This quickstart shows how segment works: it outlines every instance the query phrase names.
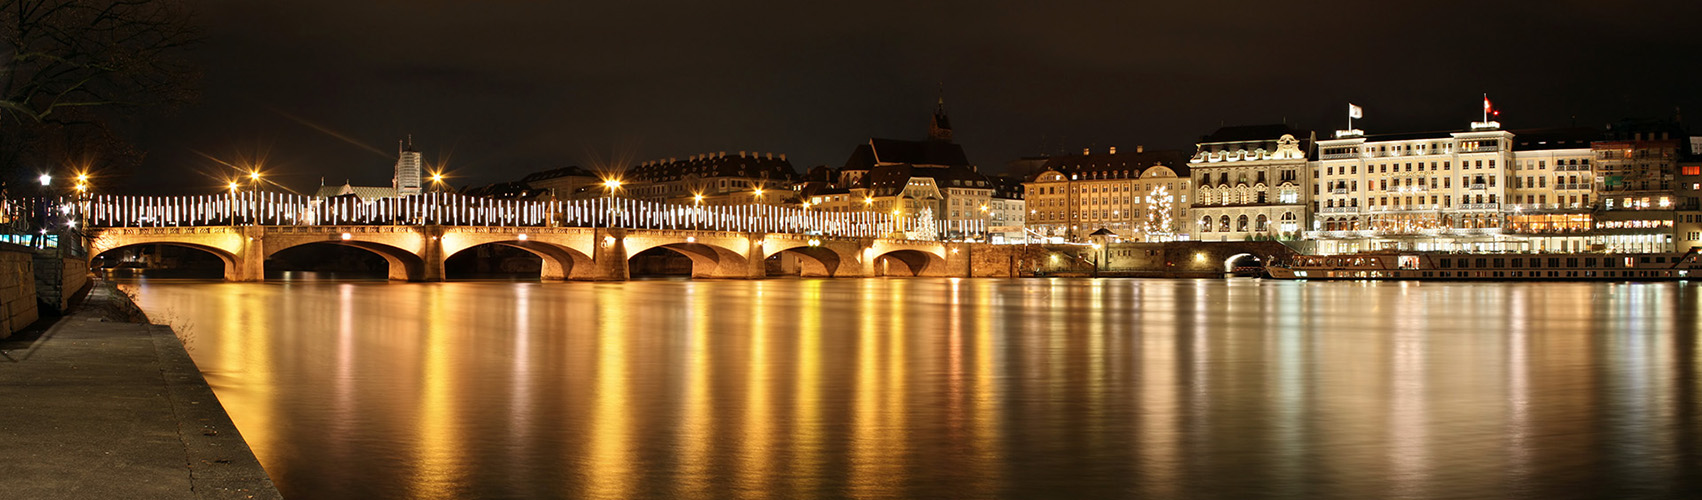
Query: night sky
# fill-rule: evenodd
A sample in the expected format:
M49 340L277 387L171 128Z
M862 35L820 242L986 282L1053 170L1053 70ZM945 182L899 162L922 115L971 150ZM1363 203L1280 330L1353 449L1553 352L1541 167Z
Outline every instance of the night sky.
M262 157L270 179L301 192L320 184L388 185L397 141L410 132L429 163L446 162L456 185L514 180L527 173L570 165L592 166L738 150L785 153L797 168L842 164L855 146L870 137L921 138L941 87L960 143L984 172L999 172L1016 157L1107 146L1191 149L1196 139L1220 126L1288 122L1324 132L1343 127L1347 102L1364 106L1366 117L1355 124L1369 133L1459 129L1478 117L1482 92L1495 101L1506 129L1602 124L1619 118L1669 116L1679 107L1702 120L1702 37L1694 33L1702 1L1626 3L1564 0L1541 2L1288 2L1194 1L1163 5L1117 1L821 2L626 1L605 3L523 1L203 0L196 13L207 38L193 56L204 66L200 99L191 106L133 123L149 156L142 168L111 177L111 191L215 192L232 170L217 163Z

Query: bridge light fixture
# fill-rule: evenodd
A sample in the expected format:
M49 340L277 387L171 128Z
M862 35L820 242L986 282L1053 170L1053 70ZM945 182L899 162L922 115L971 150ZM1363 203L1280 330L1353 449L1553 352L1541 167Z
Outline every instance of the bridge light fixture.
M257 182L262 178L261 173L257 170L251 170L249 174L250 179Z
M527 241L528 239L528 235L524 233L520 233L517 237L519 241Z
M821 243L819 239L811 239L808 241L808 245L812 247L818 247Z
M52 179L51 175L47 174L41 174L38 179L41 186L46 186L50 185Z
M865 204L866 205L872 205L874 201L875 200L871 197L867 197L863 200Z
M763 196L764 190L761 188L756 188L754 191L754 196L759 198Z
M236 193L239 188L239 184L234 181L229 182L227 186L231 193Z
M700 193L694 193L693 199L694 205L702 203L704 199L704 195Z
M687 243L695 243L697 239L693 236L689 236L685 239Z
M340 236L342 240L346 241L351 239L352 235L351 234L347 232L343 232Z
M611 178L603 180L603 185L607 188L611 190L619 189L622 185L622 181L618 179Z

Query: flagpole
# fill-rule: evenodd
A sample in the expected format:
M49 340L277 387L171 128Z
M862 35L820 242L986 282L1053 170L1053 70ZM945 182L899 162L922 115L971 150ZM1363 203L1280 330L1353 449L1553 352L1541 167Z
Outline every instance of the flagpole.
M1483 98L1484 103L1483 110L1483 122L1488 123L1489 101L1487 98L1487 93L1483 93Z

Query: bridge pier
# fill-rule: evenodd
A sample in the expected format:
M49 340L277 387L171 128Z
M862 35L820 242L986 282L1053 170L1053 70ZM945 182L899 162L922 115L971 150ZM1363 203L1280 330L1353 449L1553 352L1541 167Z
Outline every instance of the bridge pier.
M767 238L766 234L753 235L744 257L745 265L740 277L747 279L760 279L766 277L766 259L764 245Z
M419 230L426 238L420 254L423 262L419 280L426 282L440 282L446 280L445 262L449 255L444 255L443 242L444 228L440 225L421 226Z
M573 266L570 279L588 281L627 281L630 277L627 252L625 244L626 230L617 228L598 228L593 233L593 251L590 266Z
M235 253L236 261L226 266L226 280L240 282L264 281L264 264L266 257L264 242L265 231L264 226L240 226L237 233L240 238L239 247Z

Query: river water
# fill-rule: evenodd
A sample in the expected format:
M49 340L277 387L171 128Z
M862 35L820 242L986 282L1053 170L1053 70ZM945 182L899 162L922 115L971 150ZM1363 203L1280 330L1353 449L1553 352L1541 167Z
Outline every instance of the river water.
M1702 340L1697 336L1702 285L1666 283L1464 283L1086 279L917 279L596 282L592 283L187 282L139 281L128 284L154 321L172 324L274 481L291 498L1702 498Z

